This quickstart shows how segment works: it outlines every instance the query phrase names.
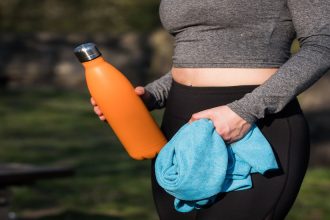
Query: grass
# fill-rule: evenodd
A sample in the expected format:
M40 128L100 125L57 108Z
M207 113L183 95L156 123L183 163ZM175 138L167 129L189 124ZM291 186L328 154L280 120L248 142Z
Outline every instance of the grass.
M129 158L111 129L106 123L100 122L94 114L89 103L89 96L86 92L58 91L54 89L24 89L12 91L1 91L0 96L1 103L0 110L0 138L1 142L0 153L1 162L17 162L44 165L67 165L74 166L77 172L75 176L69 178L40 181L31 186L12 187L13 196L11 209L24 219L29 220L82 220L87 219L100 220L135 219L152 220L157 219L151 193L149 175L149 161L136 161ZM292 220L330 219L330 196L330 169L321 167L309 169L297 200L287 219ZM151 113L159 125L163 110L156 110Z
M320 167L316 168L312 168L308 169L307 173L300 191L297 199L287 219L292 220L321 220L330 219L330 187L330 173L329 168L323 168Z

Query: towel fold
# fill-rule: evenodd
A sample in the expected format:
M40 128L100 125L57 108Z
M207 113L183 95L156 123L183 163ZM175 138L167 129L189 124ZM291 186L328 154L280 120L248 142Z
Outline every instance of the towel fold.
M254 123L251 128L243 138L236 142L227 145L221 137L216 131L212 121L210 119L202 118L191 123L187 123L180 128L177 132L162 149L158 155L155 164L155 172L157 181L162 188L175 197L174 206L177 211L183 212L187 212L208 206L216 201L217 193L248 189L252 187L252 183L250 174L257 172L263 174L268 170L279 168L270 145L257 126Z

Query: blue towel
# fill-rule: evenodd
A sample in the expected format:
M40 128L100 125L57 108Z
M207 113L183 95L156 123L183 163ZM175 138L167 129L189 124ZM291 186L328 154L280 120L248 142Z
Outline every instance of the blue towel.
M157 181L162 188L175 197L174 206L177 211L183 212L187 212L208 206L215 202L217 193L248 189L252 187L252 183L250 174L257 172L263 174L268 170L279 168L270 145L257 126L254 123L251 128L243 138L238 141L227 145L216 131L212 121L210 119L202 118L191 123L187 123L180 128L177 132L162 149L159 153L155 163L155 172Z

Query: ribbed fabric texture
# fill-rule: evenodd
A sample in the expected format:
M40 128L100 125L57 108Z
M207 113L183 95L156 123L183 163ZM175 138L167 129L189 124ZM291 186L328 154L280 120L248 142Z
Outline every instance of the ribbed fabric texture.
M216 131L212 121L208 119L203 118L189 124L189 123L184 124L162 149L157 157L155 164L155 174L159 185L176 198L174 204L176 210L182 212L188 212L194 209L199 209L209 205L216 201L217 194L236 190L242 190L251 188L252 184L250 174L257 172L263 174L268 170L279 168L270 145L257 126L254 124L246 135L237 142L227 145Z
M252 123L268 114L279 112L291 99L307 89L328 71L330 67L330 0L281 0L275 1L271 0L259 1L204 1L162 0L160 6L160 17L163 25L175 38L173 61L173 67L252 67L279 67L278 71L264 83L257 88L240 99L228 104L231 109L248 122ZM170 87L171 75L169 71L165 76L148 84L147 89L156 96L161 108L165 106L168 93ZM290 46L295 36L298 40L301 48L297 53L290 57Z
M237 65L244 67L277 67L284 63L290 56L290 45L294 37L294 30L292 22L289 22L291 17L285 0L264 0L260 1L256 0L251 1L233 0L210 0L206 1L194 0L161 0L159 11L161 21L164 27L174 37L175 41L173 59L173 65L176 67L237 67Z

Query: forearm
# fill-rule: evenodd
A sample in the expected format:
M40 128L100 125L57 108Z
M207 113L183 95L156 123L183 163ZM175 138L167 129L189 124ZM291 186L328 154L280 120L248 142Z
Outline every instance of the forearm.
M327 72L330 67L330 36L314 36L307 39L301 40L302 48L284 64L280 67L278 71L264 83L251 92L247 94L242 98L226 105L241 117L250 123L252 123L268 114L279 112L290 100L308 88Z
M172 82L172 77L171 70L164 75L158 79L151 82L146 85L145 84L145 89L149 91L153 97L155 102L153 107L151 110L157 108L155 109L160 109L164 107L165 107L169 92Z
M300 50L278 69L278 71L264 83L251 92L247 94L241 99L228 104L231 109L244 119L251 123L256 121L257 119L265 117L265 115L275 113L279 111L293 98L305 90L318 80L321 76L325 74L330 67L330 3L327 1L320 1L312 2L309 0L287 0L287 5L292 17L292 22L295 28L298 40L301 46Z

